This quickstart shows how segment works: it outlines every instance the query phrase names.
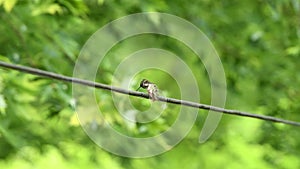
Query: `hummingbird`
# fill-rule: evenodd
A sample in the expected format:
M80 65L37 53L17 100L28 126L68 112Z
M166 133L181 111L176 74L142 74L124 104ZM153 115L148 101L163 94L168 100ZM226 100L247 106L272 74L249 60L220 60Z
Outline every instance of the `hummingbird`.
M147 91L151 100L154 101L158 100L158 89L156 85L156 84L153 83L145 79L143 79L140 83L140 85L138 89L136 90L139 90L141 88L147 89Z

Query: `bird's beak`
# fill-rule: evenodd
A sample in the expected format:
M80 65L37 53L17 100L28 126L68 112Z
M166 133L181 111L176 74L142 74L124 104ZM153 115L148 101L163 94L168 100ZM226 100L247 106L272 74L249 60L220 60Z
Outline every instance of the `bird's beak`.
M140 88L136 89L137 92L141 87L138 87Z

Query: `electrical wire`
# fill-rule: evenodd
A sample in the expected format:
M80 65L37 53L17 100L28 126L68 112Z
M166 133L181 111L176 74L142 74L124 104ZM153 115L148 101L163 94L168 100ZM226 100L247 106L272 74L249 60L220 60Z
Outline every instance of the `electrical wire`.
M70 82L83 85L100 89L109 90L115 92L149 99L149 95L145 93L134 91L124 89L100 83L90 81L82 79L75 78L54 73L34 68L18 65L0 61L0 67L2 67L19 71L35 75L52 79L60 80L61 81ZM220 113L232 115L248 117L268 121L286 124L300 127L300 122L292 121L274 117L265 115L256 114L235 110L226 109L214 106L199 103L183 100L172 98L163 97L159 96L158 99L159 101L164 102L192 107L200 109L209 110Z

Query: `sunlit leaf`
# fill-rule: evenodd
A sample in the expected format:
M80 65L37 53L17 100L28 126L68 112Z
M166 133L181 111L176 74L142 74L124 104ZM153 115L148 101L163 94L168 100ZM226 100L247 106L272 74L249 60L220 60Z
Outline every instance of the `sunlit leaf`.
M0 114L1 114L5 115L6 111L5 113L6 106L7 108L7 105L4 99L3 95L0 94Z
M10 11L11 13L11 11L18 1L19 0L0 0L0 5L2 5L4 7L5 11L9 13Z

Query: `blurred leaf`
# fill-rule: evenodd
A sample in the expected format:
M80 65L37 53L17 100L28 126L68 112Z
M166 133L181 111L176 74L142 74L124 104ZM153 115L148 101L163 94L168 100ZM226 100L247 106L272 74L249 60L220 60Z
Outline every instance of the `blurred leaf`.
M31 13L34 17L35 16L43 14L62 14L63 10L61 6L58 5L60 4L52 3L44 3L34 9Z
M295 56L300 54L300 46L293 46L286 49L287 56L288 55L294 55Z
M2 5L4 8L6 12L10 13L11 11L18 1L19 0L0 0L0 7Z
M0 94L0 114L5 115L6 113L5 108L6 110L7 105L4 99L4 96Z

